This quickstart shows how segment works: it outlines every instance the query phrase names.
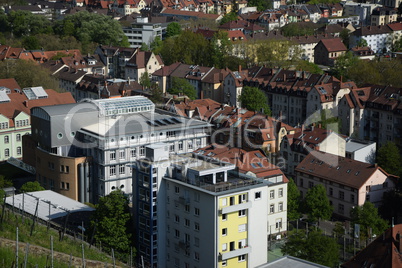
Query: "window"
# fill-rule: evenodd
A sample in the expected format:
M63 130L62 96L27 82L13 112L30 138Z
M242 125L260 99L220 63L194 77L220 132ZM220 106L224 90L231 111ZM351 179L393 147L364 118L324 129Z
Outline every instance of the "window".
M140 149L140 156L144 156L145 154L145 146L141 146Z
M274 204L271 204L270 207L270 213L274 213Z
M242 224L238 225L238 232L245 232L246 230L246 224Z
M119 174L125 174L125 165L119 165Z
M5 157L9 157L9 153L10 155L9 150L9 149L5 149Z
M61 165L60 168L60 172L64 173L64 169L65 171L64 166L65 165Z
M175 215L175 222L178 223L180 222L180 217L177 215Z
M123 150L121 150L119 155L120 157L120 159L125 159L125 151Z
M174 144L170 144L169 147L169 152L173 152L175 149L175 145Z
M309 184L309 188L313 188L314 187L314 183L310 181Z
M278 192L279 197L283 197L283 188L280 188Z
M274 199L275 198L275 194L274 190L271 190L270 193L270 199Z
M226 206L227 204L227 199L226 198L222 198L221 201L222 206Z
M179 149L177 150L182 151L183 149L183 141L181 141L178 143L178 147Z
M65 166L65 173L69 173L69 166Z
M225 244L222 244L222 251L227 251L227 243L223 243Z
M281 201L278 206L278 209L280 212L283 211L283 204Z
M17 134L16 137L16 141L21 141L21 134Z
M238 256L238 262L242 262L245 261L246 257L245 253L244 255L242 255Z
M9 136L5 136L4 139L4 143L9 143Z
M200 209L198 208L194 208L194 214L197 216L201 215L200 214Z
M21 147L17 147L17 155L21 155L22 151Z
M194 252L194 259L197 261L199 261L200 257L198 252Z
M299 186L304 187L303 184L303 179L301 177L299 184Z
M130 153L131 157L135 157L136 155L136 149L134 148L130 150Z
M234 197L230 197L229 199L230 201L230 205L232 205L230 206L235 205L235 198Z
M342 204L338 204L338 212L342 214L344 213L344 205Z
M222 231L222 236L226 236L227 234L227 228L223 228Z
M175 193L178 193L176 194L180 193L180 188L177 186L175 186Z
M344 192L343 191L339 191L339 199L344 200Z
M247 216L246 215L246 211L244 208L243 210L239 210L238 212L238 216L241 217Z
M261 199L261 192L257 192L256 191L255 196L256 201L257 199Z
M116 166L110 166L109 169L109 175L112 176L116 175Z
M239 204L247 201L247 195L246 194L243 194L239 195Z
M194 245L197 247L199 247L199 239L200 238L196 237L194 239Z
M180 231L176 229L175 230L175 236L176 238L180 238Z
M194 230L199 231L200 230L200 226L198 222L195 222L194 225Z
M351 194L350 199L353 204L355 202L355 198L354 194Z
M189 205L185 205L185 210L186 212L190 212L190 206Z
M329 195L332 196L333 194L333 188L330 187L329 190Z
M277 230L278 229L281 229L282 227L282 219L277 219L276 222L275 226Z
M189 227L190 225L190 220L189 219L185 219L185 226Z
M110 160L116 160L116 152L115 151L111 151L110 154Z

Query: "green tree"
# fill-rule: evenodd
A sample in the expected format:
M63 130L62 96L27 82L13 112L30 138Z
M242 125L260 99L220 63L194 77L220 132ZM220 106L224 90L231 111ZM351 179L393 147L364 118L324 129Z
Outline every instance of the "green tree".
M288 37L295 36L299 36L312 35L315 33L315 29L317 26L316 24L312 23L310 24L306 23L300 24L302 23L291 23L287 24L281 28L281 31L283 35Z
M259 63L271 68L277 67L286 69L300 61L301 54L298 47L294 46L294 43L286 40L266 40L257 42L257 58Z
M220 25L222 25L228 22L238 20L238 15L234 12L230 12L226 14L225 14L220 21Z
M296 220L300 218L301 217L300 208L300 204L301 200L300 197L300 193L293 179L289 177L289 181L287 186L288 188L288 200L287 211L288 219L291 220Z
M223 68L227 67L227 65L225 61L226 57L232 50L233 45L232 44L230 40L229 41L228 33L224 31L219 31L214 34L214 35L211 41L212 48L211 52L212 56L211 63L218 68Z
M163 104L164 97L163 96L163 92L161 88L155 83L152 83L150 89L151 87L150 93L152 94L149 98L153 103L158 104Z
M169 23L166 29L166 37L170 37L180 35L182 31L181 26L179 23L175 22L170 22L172 23Z
M37 86L41 86L45 89L50 89L59 90L59 83L55 78L51 76L50 71L46 69L32 61L22 60L5 60L0 63L0 77L5 78L15 78L21 88Z
M272 8L272 2L268 1L260 0L252 0L248 1L248 6L253 7L257 7L257 10L260 11L266 11L264 10Z
M172 84L170 89L168 89L168 92L172 94L182 94L188 97L193 100L197 98L197 93L195 89L186 79L182 78L172 77Z
M394 175L399 175L401 172L401 163L402 161L399 150L395 143L393 142L387 142L387 143L380 147L377 153L377 164L387 172Z
M22 43L24 48L28 50L33 50L40 49L40 46L39 41L36 36L25 36L23 39Z
M105 197L101 197L91 220L91 229L95 228L95 232L94 237L97 242L101 242L103 248L110 253L113 248L115 253L118 257L122 258L129 253L131 244L131 229L129 228L130 220L130 215L129 211L128 200L120 190L115 190Z
M211 46L209 42L201 34L197 34L191 31L185 30L180 35L168 38L163 42L163 46L160 52L162 58L165 64L169 65L176 62L180 62L193 65L207 66L211 66Z
M141 45L140 50L143 51L149 51L150 50L148 45L147 44L143 42Z
M344 45L348 48L349 48L350 38L349 33L351 32L348 29L344 28L340 33L340 38L341 38Z
M333 231L333 234L335 238L339 238L344 236L345 234L345 228L342 222L338 222L338 220L335 224Z
M363 206L357 206L352 209L350 213L351 215L351 220L353 224L360 224L360 234L362 238L369 238L371 233L371 235L378 235L382 233L386 229L388 225L386 221L381 218L378 214L378 209L370 202L366 201ZM371 228L371 232L370 231Z
M308 61L302 60L301 60L297 63L296 68L296 69L305 71L310 73L317 74L323 74L323 71L318 65Z
M303 206L304 210L307 215L310 222L316 222L321 219L326 220L330 219L333 211L333 208L328 199L325 187L320 184L318 184L308 190L303 202Z
M368 45L367 41L363 38L361 38L357 43L356 45L359 47L367 47Z
M8 16L8 21L11 28L13 34L18 37L40 34L41 33L46 33L48 34L53 32L50 21L43 16L39 15L35 15L28 11L24 11L18 10L20 11L12 11Z
M402 215L402 206L399 204L402 204L402 195L399 191L393 190L391 190L384 193L383 196L381 204L378 210L379 213L383 219L385 219L389 222L391 222L393 217L395 221L395 222L399 222L399 220Z
M261 112L267 115L271 115L271 111L269 106L268 105L268 101L267 97L264 92L259 89L255 87L253 87L245 86L243 89L239 99L241 102L242 107L247 109L250 111L254 111Z
M149 88L151 86L151 82L149 77L149 73L147 71L145 72L140 76L139 81L140 86L141 84L143 91L145 88Z
M22 193L30 192L41 191L46 190L40 185L38 181L33 181L35 182L28 182L22 185L19 191Z
M344 81L348 79L349 79L348 70L354 68L358 62L360 60L356 57L349 51L343 55L339 56L336 60L334 66L331 70L334 76L336 76L340 80L342 76Z
M305 233L302 231L297 232L289 237L288 240L281 250L283 254L289 255L303 259L330 267L334 267L338 264L339 260L339 246L335 239L326 236L322 234L320 230L311 230L308 234L307 238L305 238Z
M156 36L154 40L151 42L150 47L151 51L156 55L160 54L161 48L162 50L163 42L159 36Z

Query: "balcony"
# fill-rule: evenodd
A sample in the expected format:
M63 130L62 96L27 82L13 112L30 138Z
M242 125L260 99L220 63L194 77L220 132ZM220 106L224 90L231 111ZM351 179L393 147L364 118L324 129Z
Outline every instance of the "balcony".
M188 241L180 240L178 244L179 248L186 250L188 250L190 247L190 242Z
M247 209L251 208L251 202L244 202L236 205L232 205L227 207L222 208L220 211L221 214L225 214L238 211L240 210Z
M190 199L186 197L180 196L182 197L180 197L174 201L178 204L185 205L191 204L190 203Z
M220 260L225 260L236 257L241 256L239 255L249 254L251 253L251 249L253 249L249 246L245 246L245 247L238 249L227 252L221 253L219 255Z

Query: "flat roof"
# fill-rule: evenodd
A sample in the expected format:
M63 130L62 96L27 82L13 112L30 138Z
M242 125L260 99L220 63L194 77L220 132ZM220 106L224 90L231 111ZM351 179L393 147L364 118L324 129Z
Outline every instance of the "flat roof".
M346 152L353 152L361 149L368 146L372 145L374 143L371 143L363 141L354 140L350 140L346 142Z
M33 215L35 214L36 206L39 199L38 212L38 217L45 221L52 220L66 216L68 212L72 213L86 211L94 211L95 209L88 206L84 204L74 200L50 190L46 190L42 191L32 192L6 197L6 203L29 214Z

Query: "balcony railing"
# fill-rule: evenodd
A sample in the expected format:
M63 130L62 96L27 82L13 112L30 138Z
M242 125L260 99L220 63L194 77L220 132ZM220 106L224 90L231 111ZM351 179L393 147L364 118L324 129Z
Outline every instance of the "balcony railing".
M232 258L237 257L241 255L250 254L252 250L253 249L249 246L245 246L242 248L236 249L228 252L220 253L219 255L219 259L222 260L226 260Z

